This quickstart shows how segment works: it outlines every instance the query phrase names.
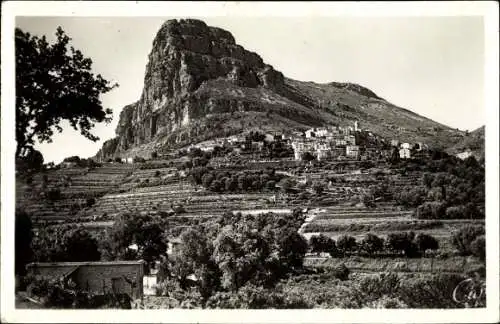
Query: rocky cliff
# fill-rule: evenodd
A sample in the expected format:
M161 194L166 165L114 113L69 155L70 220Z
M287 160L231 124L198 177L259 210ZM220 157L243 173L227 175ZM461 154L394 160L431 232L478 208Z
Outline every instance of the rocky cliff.
M404 114L403 126L410 125L412 129L418 126L426 128L445 127L415 114L408 113L388 103L366 88L350 83L337 83L319 84L296 81L285 78L283 74L264 62L258 54L246 50L236 43L230 32L216 27L209 27L203 21L187 19L183 20L169 20L162 25L155 38L146 68L143 91L138 101L123 108L116 131L116 138L106 141L96 157L103 159L118 156L148 155L151 151L218 136L241 132L253 127L276 129L299 128L364 119L366 125L374 124L380 126L381 117L393 127L399 123L394 121ZM390 110L380 113L390 106Z

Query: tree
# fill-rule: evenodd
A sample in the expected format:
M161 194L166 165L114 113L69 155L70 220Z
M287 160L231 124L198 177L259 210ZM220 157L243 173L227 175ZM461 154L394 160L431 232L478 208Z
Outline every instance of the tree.
M290 178L286 177L288 178L283 178L279 183L280 186L283 192L284 190L285 194L287 192L295 185L294 181Z
M78 228L74 230L66 233L63 237L63 248L65 261L75 262L92 261L99 261L101 256L98 245L97 241L89 232L82 228Z
M400 161L399 149L396 147L394 147L392 151L391 156L389 160L390 163L394 165L395 164L399 163Z
M486 249L485 235L480 235L475 239L471 242L470 247L471 252L474 256L478 257L481 261L485 261Z
M68 262L91 261L99 261L101 256L97 241L88 231L81 227L73 225L62 225L64 226L51 227L38 230L38 234L33 238L32 246L34 253L34 259L38 262Z
M356 239L354 237L347 235L341 235L337 240L337 249L344 255L349 252L353 252L356 249L357 245Z
M18 209L15 214L15 273L20 275L24 275L26 270L25 268L26 264L32 260L33 256L33 251L31 247L31 243L33 238L32 222L30 216L25 211Z
M119 216L114 223L110 234L110 238L112 249L112 254L119 258L126 256L133 258L141 258L149 263L158 258L166 252L167 243L164 237L164 230L161 219L148 214L142 215L134 215L126 213ZM137 253L131 253L129 246L133 244L137 244Z
M281 265L284 265L285 269L298 269L302 267L303 263L303 259L308 247L307 242L296 230L290 229L280 235L278 239L280 262Z
M238 183L236 178L234 177L229 177L224 180L224 185L225 191L230 192L231 192L235 191L238 187Z
M320 252L331 252L335 249L336 245L334 240L327 236L323 234L319 234L321 235L315 235L311 237L309 243L311 251L311 252L315 253Z
M462 227L453 235L452 239L452 243L455 248L463 255L467 255L472 254L472 242L477 238L485 234L485 230L484 226L480 225L473 226L467 225Z
M213 174L210 172L204 173L201 179L202 184L205 188L209 188L212 182L215 178Z
M391 233L387 236L386 243L388 249L395 252L404 253L405 256L410 257L415 256L417 251L417 247L413 240L414 240L415 236L415 232L402 232L398 233Z
M43 155L39 151L30 147L25 149L22 156L16 156L16 170L22 171L22 172L31 170L34 171L38 171L42 169L44 161Z
M326 187L324 183L317 181L319 182L315 182L312 186L312 188L317 195L321 195L324 191L325 187Z
M301 156L301 159L304 161L310 162L311 161L316 159L316 158L312 153L308 152L304 152Z
M51 138L55 130L62 132L61 121L66 120L76 130L91 141L97 141L99 138L90 132L96 122L110 122L112 110L103 108L99 96L118 86L107 81L99 73L96 77L92 72L92 60L86 57L78 50L71 46L67 48L71 40L59 26L55 34L57 38L55 43L49 44L44 35L40 38L24 32L17 27L15 31L16 80L16 139L17 143L16 156L22 156L25 148L33 147L35 138L40 142L51 142Z
M376 235L368 232L360 243L360 249L361 249L366 252L366 253L371 254L382 251L384 246L384 240Z

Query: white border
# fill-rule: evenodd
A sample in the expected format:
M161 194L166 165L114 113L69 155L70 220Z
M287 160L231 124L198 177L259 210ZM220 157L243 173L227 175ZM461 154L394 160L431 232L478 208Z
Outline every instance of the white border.
M499 194L498 151L498 96L499 82L497 73L499 56L498 51L498 3L493 1L487 2L347 2L314 2L310 3L298 2L157 2L49 2L23 1L23 2L2 2L2 69L1 164L1 213L2 217L1 228L1 322L39 322L43 323L68 322L177 322L181 323L198 322L216 323L227 322L251 323L256 322L282 323L291 322L325 323L336 322L360 323L365 322L410 322L415 323L438 322L446 323L485 322L499 322L499 237L498 200ZM487 112L486 139L486 197L488 304L486 310L288 310L211 310L111 311L82 311L18 310L14 309L13 253L14 175L15 134L14 129L14 67L13 36L15 16L177 16L196 17L219 16L272 16L291 17L304 15L327 16L435 16L476 15L484 17L486 53L485 60L485 100Z

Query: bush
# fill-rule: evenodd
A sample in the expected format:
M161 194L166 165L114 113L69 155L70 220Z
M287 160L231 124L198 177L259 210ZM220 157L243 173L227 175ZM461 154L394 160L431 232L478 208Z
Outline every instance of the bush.
M328 237L323 234L318 235L320 236L316 236L316 235L311 237L309 243L310 248L312 253L319 252L334 252L336 245L334 240L329 237Z
M446 204L443 202L434 201L430 202L426 202L416 208L416 217L420 219L440 219L445 217L446 209Z
M147 161L144 158L136 156L136 157L133 158L133 162L136 163L144 163Z
M49 189L46 193L46 198L51 201L55 201L61 199L61 193L60 189L56 188L52 188L54 189Z
M377 236L377 235L370 233L368 233L363 239L360 244L360 249L369 254L374 254L374 253L382 251L384 247L384 239Z
M345 255L347 253L353 252L355 251L357 247L357 243L355 238L351 236L347 235L341 235L337 240L337 248L339 252Z
M470 246L470 250L473 255L477 257L482 261L485 261L486 248L485 235L481 235L477 237L471 242Z
M238 308L251 309L267 309L271 308L276 309L298 309L311 308L311 306L305 301L301 295L294 293L271 290L256 286L251 285L247 285L239 289L236 293L218 292L207 301L207 308L219 308L234 309Z
M340 264L334 267L333 267L331 271L335 278L342 280L347 280L349 277L350 271L344 263L340 263Z
M391 250L397 253L403 253L405 256L410 257L416 256L418 248L414 241L415 236L414 232L403 232L399 233L390 233L387 237L386 241L386 245L387 249Z
M396 309L408 308L408 306L404 301L397 297L391 297L387 295L383 295L383 296L374 301L371 302L367 304L368 309L369 308Z
M421 204L424 200L427 194L427 190L423 187L406 187L401 190L397 192L395 192L393 196L397 203L403 206L408 207L416 207Z
M439 244L437 240L432 236L424 233L420 233L415 237L415 242L420 252L424 254L427 250L431 250L435 251L439 248Z
M472 242L477 238L485 235L485 230L484 226L480 225L473 226L469 225L464 226L455 233L452 238L452 243L454 247L458 250L460 254L464 255L468 255L472 254ZM478 243L474 244L477 245Z
M63 162L78 163L80 162L80 157L78 156L70 156L72 157L68 157L63 160Z
M90 197L86 199L86 203L87 207L89 207L93 206L96 202L95 198L91 197Z

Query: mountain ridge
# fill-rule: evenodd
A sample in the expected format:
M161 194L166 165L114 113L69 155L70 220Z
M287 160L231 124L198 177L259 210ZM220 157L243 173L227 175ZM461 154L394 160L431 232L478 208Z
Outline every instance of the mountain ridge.
M206 25L203 21L191 19L166 21L155 36L146 69L142 94L138 101L127 106L121 111L115 137L105 142L96 157L103 159L118 156L145 156L155 151L182 146L211 137L227 136L243 132L255 127L272 130L299 130L311 127L336 124L343 125L358 121L362 127L382 137L413 141L425 142L432 146L447 147L454 145L463 137L463 133L406 109L397 106L376 95L373 91L358 84L346 82L315 83L290 79L265 62L257 53L249 51L238 45L230 32L220 28Z

